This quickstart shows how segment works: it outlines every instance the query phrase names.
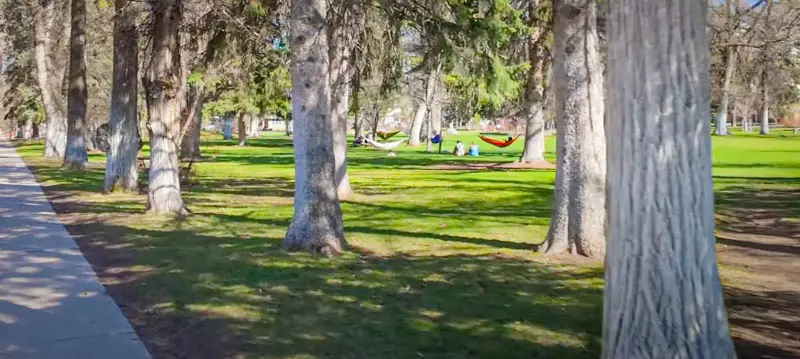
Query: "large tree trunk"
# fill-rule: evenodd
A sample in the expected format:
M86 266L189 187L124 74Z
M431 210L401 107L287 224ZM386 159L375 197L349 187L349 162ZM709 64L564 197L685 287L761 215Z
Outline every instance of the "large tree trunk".
M594 0L555 0L554 45L554 82L557 130L557 161L554 208L549 232L541 249L549 255L566 251L590 257L602 257L605 252L605 147L603 73L598 46L598 37L596 29L596 6Z
M735 61L734 46L728 46L726 51L725 68L724 81L723 79L722 97L718 115L716 119L715 131L715 135L728 135L727 122L727 118L729 106L729 99L730 97L729 90L735 67Z
M124 191L136 191L138 187L138 177L137 158L139 151L140 134L138 126L138 63L139 59L138 46L138 35L135 21L138 14L138 8L133 0L115 0L116 13L113 32L114 50L113 80L109 116L109 127L110 131L109 146L106 163L104 191L110 192L118 188Z
M238 146L246 146L247 130L247 126L245 120L245 112L239 112L236 116L237 131L238 137Z
M198 85L190 85L188 92L188 109L187 116L184 120L184 132L181 141L181 160L188 160L201 157L200 146L200 140L202 125L202 114L204 103L204 90L202 86Z
M331 22L333 25L329 28L330 64L329 68L330 74L331 97L330 101L331 111L330 116L333 134L333 147L335 162L335 181L339 199L345 199L352 196L353 192L349 181L346 158L347 148L347 118L349 107L351 68L351 58L353 42L351 26L353 14L342 5L338 5L336 11L330 11Z
M180 135L181 87L181 69L179 31L182 7L181 0L149 0L152 11L152 56L145 85L151 136L151 156L149 178L149 203L150 211L162 214L187 214L181 195L179 175L178 144Z
M65 155L63 164L65 168L82 169L86 167L88 160L86 138L87 129L86 124L87 101L88 93L87 89L85 56L86 46L86 27L87 23L86 0L71 0L71 21L69 75L67 138Z
M42 3L38 0L29 0L34 13L34 30L35 44L34 53L37 77L37 83L39 87L46 118L46 128L44 156L52 158L63 158L66 149L67 127L64 111L64 101L61 91L62 78L49 60L50 52L54 50L51 45L51 32L54 20L54 0Z
M291 5L290 17L291 21L292 57L291 61L292 83L292 112L294 123L295 182L294 215L283 242L283 248L290 250L302 250L329 255L335 255L341 252L345 244L341 212L335 184L335 172L330 115L330 92L328 60L329 53L327 36L318 36L326 33L327 2L323 0L294 0Z
M603 349L603 358L734 358L715 258L714 207L708 115L710 108L709 50L706 32L706 3L694 0L654 1L619 0L611 3L608 55L609 73L608 156L608 252L605 275Z
M545 45L547 34L544 28L548 22L544 19L539 19L538 13L542 0L534 0L529 2L528 9L528 15L532 32L528 41L528 58L531 68L527 81L525 93L526 109L526 130L524 148L520 159L521 163L530 163L545 162L544 156L545 144L544 128L545 124L544 115L544 91L545 87L544 78L545 68L548 62Z
M762 108L760 128L760 135L767 135L770 133L769 120L769 100L768 93L767 74L767 70L763 69L761 77L762 95Z

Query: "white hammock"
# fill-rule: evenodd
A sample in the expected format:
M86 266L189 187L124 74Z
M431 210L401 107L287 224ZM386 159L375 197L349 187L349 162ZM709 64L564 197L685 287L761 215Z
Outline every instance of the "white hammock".
M392 151L400 145L405 140L392 141L394 142L380 143L376 142L370 139L366 139L367 144L368 143L377 149L385 151Z

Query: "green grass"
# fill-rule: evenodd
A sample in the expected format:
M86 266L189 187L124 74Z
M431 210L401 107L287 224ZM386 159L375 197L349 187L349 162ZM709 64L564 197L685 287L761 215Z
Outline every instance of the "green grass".
M447 137L443 149L449 152L456 139L481 145L481 158L458 158L402 147L394 158L367 148L349 151L350 180L359 195L342 205L346 235L351 249L340 258L329 259L279 251L279 243L292 216L292 142L276 134L249 141L246 148L207 134L201 151L210 159L196 164L195 182L183 195L194 215L182 220L159 218L143 214L146 198L142 195L102 195L102 156L91 156L90 161L99 164L86 172L60 171L55 162L40 159L41 143L30 143L18 148L44 184L77 205L70 210L84 214L83 223L70 226L72 231L86 234L84 241L102 250L88 256L93 263L102 262L110 291L118 297L151 349L158 353L196 351L218 357L257 358L587 358L599 355L602 312L602 269L600 263L558 264L537 256L530 250L546 234L553 191L554 171L464 170L437 170L434 165L466 161L511 162L522 149L522 140L502 151L478 141L474 133ZM714 174L721 228L736 226L730 217L740 210L765 205L795 220L800 206L784 198L800 189L800 139L786 132L768 137L741 135L714 139ZM553 154L553 140L548 138L548 153ZM180 333L165 337L171 327Z

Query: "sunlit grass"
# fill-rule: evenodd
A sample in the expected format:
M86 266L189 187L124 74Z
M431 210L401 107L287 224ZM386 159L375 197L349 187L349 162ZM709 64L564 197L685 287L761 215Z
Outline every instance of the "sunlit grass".
M193 214L182 220L145 215L146 196L139 194L102 195L103 156L92 155L90 171L59 171L57 162L41 159L41 143L27 143L17 148L51 193L59 192L81 224L70 225L70 230L88 234L86 241L110 259L102 275L109 286L125 286L119 298L152 351L161 352L183 345L222 351L219 356L250 358L520 358L541 357L566 358L597 357L599 350L602 292L602 267L601 263L559 264L537 256L531 249L546 235L552 199L554 172L550 170L438 170L435 165L463 161L512 162L522 149L522 140L501 151L479 141L474 133L446 137L444 152L449 151L457 139L482 145L480 159L425 153L423 148L399 148L396 158L367 148L352 149L348 154L351 183L358 194L342 206L349 251L339 258L331 259L279 251L279 245L292 216L293 174L291 141L278 133L250 140L245 148L206 133L202 150L205 159L194 164L193 184L184 190L184 197ZM714 174L721 225L729 212L752 200L757 189L800 188L800 140L787 132L767 137L747 135L714 138ZM166 327L190 336L191 345L175 337L159 338L162 332L141 329ZM553 161L553 138L548 139L548 158Z

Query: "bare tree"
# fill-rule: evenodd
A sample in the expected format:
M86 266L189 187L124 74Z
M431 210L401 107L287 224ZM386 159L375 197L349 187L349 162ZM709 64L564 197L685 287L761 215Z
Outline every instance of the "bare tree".
M64 168L83 169L87 166L86 122L87 104L88 98L86 60L86 35L87 17L86 0L71 0L71 21L70 44L68 100L67 137L66 149L64 159Z
M605 178L606 174L605 151L603 72L600 56L596 23L596 5L594 0L555 0L554 5L555 16L554 27L554 50L553 67L557 140L557 162L554 206L550 228L545 241L540 249L549 254L569 252L590 257L602 257L605 252Z
M152 13L151 46L151 56L144 85L147 96L147 105L150 124L151 155L149 177L149 207L151 212L165 214L187 214L181 195L178 154L179 148L182 76L181 71L179 30L182 16L182 0L149 0Z
M292 76L292 113L294 125L295 188L294 215L283 243L284 248L290 250L302 250L329 255L335 255L341 252L345 243L340 204L337 195L335 180L335 161L333 153L332 124L330 120L329 48L326 23L327 5L326 0L293 0L290 13L292 48L291 72Z
M610 3L608 62L608 235L604 311L603 358L734 358L715 259L714 207L708 115L710 111L709 49L707 40L704 3L695 0L653 1L620 0Z

